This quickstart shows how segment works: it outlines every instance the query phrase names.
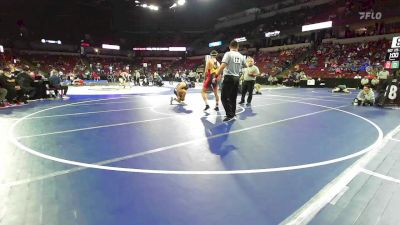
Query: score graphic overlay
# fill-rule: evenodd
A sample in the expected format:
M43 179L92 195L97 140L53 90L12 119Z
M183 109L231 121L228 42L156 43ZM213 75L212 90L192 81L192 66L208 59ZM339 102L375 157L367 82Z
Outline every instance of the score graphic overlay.
M393 37L392 44L391 48L400 48L400 37Z
M385 66L386 69L399 69L400 53L400 49L398 48L392 48L387 50Z
M389 81L385 90L384 97L384 106L400 106L400 78L395 76ZM385 66L385 68L394 70L398 70L399 69L400 59L400 37L393 37L392 44L391 48L387 50Z

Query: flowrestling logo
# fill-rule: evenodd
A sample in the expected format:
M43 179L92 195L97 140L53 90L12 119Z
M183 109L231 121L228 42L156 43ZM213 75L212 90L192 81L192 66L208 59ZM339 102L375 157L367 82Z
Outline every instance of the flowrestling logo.
M382 19L382 13L380 12L376 12L371 11L367 12L359 12L360 18L360 20L367 20L371 19L374 20L378 20Z

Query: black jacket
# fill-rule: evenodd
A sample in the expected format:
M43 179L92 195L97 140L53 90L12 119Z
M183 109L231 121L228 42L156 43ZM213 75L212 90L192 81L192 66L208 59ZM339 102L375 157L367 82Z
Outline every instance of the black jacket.
M24 72L22 72L18 74L16 78L18 85L22 87L33 87L34 83L34 82L33 78L26 73Z

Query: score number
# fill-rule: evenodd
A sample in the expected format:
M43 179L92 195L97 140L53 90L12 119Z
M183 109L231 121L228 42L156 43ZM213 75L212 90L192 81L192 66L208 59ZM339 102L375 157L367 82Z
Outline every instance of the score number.
M397 86L392 84L393 85L388 85L387 90L386 88L385 96L386 96L391 100L396 100L397 98L398 87Z

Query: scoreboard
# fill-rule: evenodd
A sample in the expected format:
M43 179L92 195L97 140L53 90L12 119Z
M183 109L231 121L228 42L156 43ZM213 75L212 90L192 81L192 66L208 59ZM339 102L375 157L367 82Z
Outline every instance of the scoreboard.
M400 77L398 76L394 76L394 77L388 80L387 83L386 89L384 93L382 105L385 106L400 106ZM400 59L400 37L393 37L391 48L388 49L387 52L385 59L386 59L385 66L385 68L390 69L394 72L399 69Z
M385 68L388 69L399 69L400 53L400 48L396 48L394 49L392 48L387 50L386 57Z

